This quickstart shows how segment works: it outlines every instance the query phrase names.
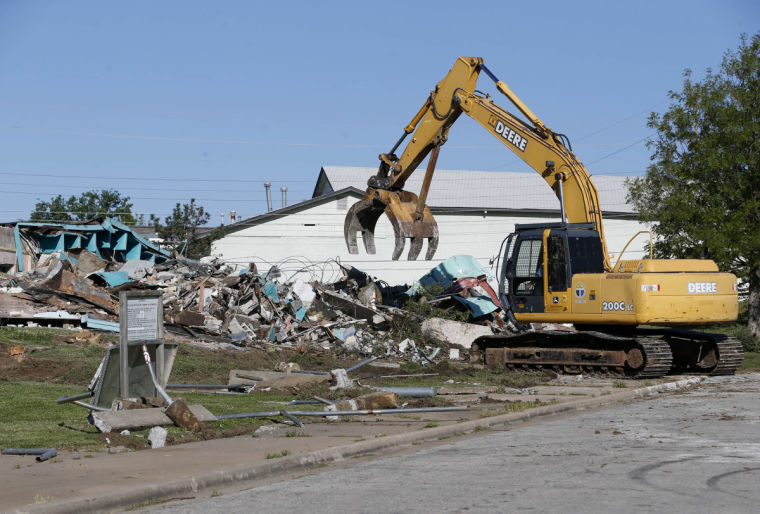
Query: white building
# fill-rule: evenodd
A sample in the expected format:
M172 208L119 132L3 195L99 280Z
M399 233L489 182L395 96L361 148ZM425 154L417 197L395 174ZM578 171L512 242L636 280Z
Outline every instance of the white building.
M399 261L390 260L394 241L392 228L385 216L380 217L376 230L376 255L366 255L359 235L360 255L349 255L344 239L344 219L348 209L363 196L368 178L377 172L375 168L326 166L321 169L312 199L229 225L229 234L213 243L212 253L236 265L246 266L253 261L262 273L272 265L280 266L284 281L296 277L307 280L331 281L341 277L336 261L353 266L392 285L413 282L443 260L453 255L466 254L474 256L487 269L495 259L503 239L514 230L514 224L560 221L559 202L544 180L536 173L436 170L427 201L438 224L440 241L433 261L424 260L427 242L417 261L405 261L408 245ZM604 215L604 232L613 262L630 238L645 227L637 221L636 214L626 200L625 176L594 176ZM647 238L641 236L626 251L626 258L640 257ZM424 173L417 173L408 180L405 189L415 192L419 191Z

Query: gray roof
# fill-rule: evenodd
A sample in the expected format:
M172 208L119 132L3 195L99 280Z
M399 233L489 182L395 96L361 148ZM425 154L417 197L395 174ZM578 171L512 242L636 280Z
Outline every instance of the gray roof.
M449 208L459 209L464 208L516 210L523 211L558 211L559 207L557 199L544 180L536 173L512 172L495 172L452 170L436 170L430 189L426 203L434 209ZM367 180L377 172L377 168L361 167L323 166L313 196L316 197L349 187L361 190L366 189ZM598 191L602 209L606 213L635 214L633 207L626 202L626 188L624 182L627 177L622 176L594 175L592 179ZM405 189L418 194L424 175L424 167L407 180Z

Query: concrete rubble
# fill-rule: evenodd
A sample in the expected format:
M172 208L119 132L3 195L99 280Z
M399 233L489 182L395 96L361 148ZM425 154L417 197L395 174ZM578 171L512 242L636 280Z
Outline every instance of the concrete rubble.
M312 347L343 354L376 355L409 359L424 365L441 358L463 359L474 338L504 329L497 298L486 282L487 272L468 256L457 256L442 263L412 286L388 286L353 267L342 267L345 277L332 284L299 281L283 284L280 269L257 270L255 263L240 271L211 256L196 261L170 256L144 242L138 242L125 226L117 229L103 221L99 225L87 224L75 226L48 224L21 227L30 243L19 263L7 273L0 273L0 324L22 326L54 326L72 329L82 328L84 333L118 331L118 293L125 289L160 290L163 294L166 332L234 347L271 346L306 348ZM388 329L405 318L422 323L422 333L447 345L443 349L408 338L395 342ZM117 236L139 246L130 259L120 252L107 251L89 231L102 226L109 226ZM426 319L403 308L410 299L459 314L467 323L443 319ZM429 287L434 279L441 281L440 292L430 297ZM80 245L70 243L69 231L76 232ZM87 335L80 339L98 345L98 337Z

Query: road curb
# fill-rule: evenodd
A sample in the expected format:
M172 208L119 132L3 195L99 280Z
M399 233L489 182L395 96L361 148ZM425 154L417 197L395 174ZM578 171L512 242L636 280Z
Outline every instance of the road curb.
M450 425L419 430L320 450L309 453L256 462L228 469L210 471L179 479L174 479L112 493L77 497L46 504L32 505L19 509L14 512L95 512L119 509L157 499L185 497L196 494L200 491L230 484L259 480L278 474L299 471L307 471L317 466L343 461L348 458L386 449L430 441L439 440L488 428L537 418L590 409L667 392L679 391L693 387L701 383L706 377L691 377L686 379L636 389L533 408L528 410L477 419Z

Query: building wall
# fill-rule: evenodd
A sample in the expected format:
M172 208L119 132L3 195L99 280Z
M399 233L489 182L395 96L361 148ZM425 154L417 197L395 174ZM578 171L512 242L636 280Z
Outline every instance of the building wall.
M351 265L392 285L413 282L443 260L453 255L468 254L474 256L488 270L490 260L495 260L502 240L513 231L515 223L536 223L558 221L560 218L511 215L496 213L464 214L452 212L435 213L440 235L439 245L434 260L425 261L426 241L420 259L413 261L390 259L394 242L392 228L385 215L378 221L375 240L377 249L376 255L366 255L359 235L360 255L349 255L344 240L343 226L346 211L358 198L348 197L334 200L239 230L215 242L212 247L212 253L235 265L243 267L254 261L261 273L275 263L283 272L282 280L317 280L327 282L336 280L342 275L334 260ZM633 220L607 219L604 225L610 253L616 258L630 237L646 228ZM626 258L640 257L641 252L631 252L643 248L645 240L641 238L640 243L634 242L626 253ZM406 258L408 243L402 258Z

